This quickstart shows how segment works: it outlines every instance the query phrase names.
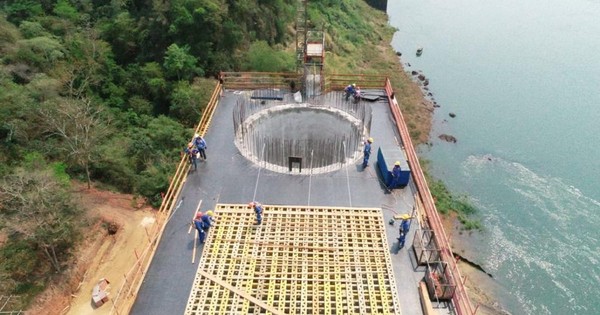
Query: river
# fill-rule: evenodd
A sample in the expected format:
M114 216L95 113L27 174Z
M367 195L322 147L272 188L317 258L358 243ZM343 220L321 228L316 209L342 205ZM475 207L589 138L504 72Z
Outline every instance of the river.
M420 154L431 161L433 176L443 180L454 193L467 196L477 208L485 229L471 240L473 259L491 273L502 289L496 295L503 307L514 314L600 314L600 184L598 180L600 173L600 2L596 0L503 0L476 1L472 0L433 1L393 0L388 3L389 24L398 28L391 46L404 54L401 58L406 71L420 70L430 79L429 89L441 107L436 109L431 137L432 146L419 147ZM458 143L446 143L436 137L443 133L450 134L458 139ZM416 57L415 50L423 46L423 55Z

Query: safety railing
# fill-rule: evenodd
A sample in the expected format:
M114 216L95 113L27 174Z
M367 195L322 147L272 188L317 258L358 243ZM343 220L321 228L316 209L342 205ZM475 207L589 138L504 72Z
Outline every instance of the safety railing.
M325 74L324 93L332 91L337 91L342 90L350 84L355 84L362 89L380 89L385 86L387 77L382 75L351 74L350 74Z
M293 89L301 86L302 78L300 74L293 72L294 73L282 72L283 73L275 72L221 72L220 77L225 88L230 89L242 90L251 89L271 89L275 88L280 89Z
M134 262L129 271L124 275L116 295L109 300L112 306L109 314L128 314L132 308L139 290L153 258L165 228L170 218L171 213L175 206L187 177L189 166L186 156L182 156L178 164L174 175L170 181L169 187L166 193L163 197L161 205L158 210L154 213L155 223L150 229L146 228L147 243L141 251L136 250L132 253ZM195 133L204 136L209 127L221 93L222 84L218 82L207 105L204 110L199 123L195 128ZM113 284L119 282L115 279L110 279Z
M413 180L418 191L418 195L423 206L427 219L426 221L432 231L432 235L435 242L439 248L440 258L448 266L444 270L447 277L454 280L452 285L456 285L456 290L452 292L452 299L457 315L466 314L470 315L475 314L477 308L474 309L464 285L465 278L462 277L452 253L448 238L445 232L434 202L411 139L410 134L403 117L398 104L395 98L393 89L390 81L386 78L384 86L387 95L390 108L398 129L408 160L411 170Z

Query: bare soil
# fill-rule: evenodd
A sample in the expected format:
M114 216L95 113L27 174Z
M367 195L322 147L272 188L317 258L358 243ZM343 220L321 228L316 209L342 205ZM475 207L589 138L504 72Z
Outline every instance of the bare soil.
M93 287L100 279L105 278L110 282L109 289L109 299L114 296L121 285L123 277L131 268L135 260L135 251L141 252L147 243L145 228L154 224L153 210L148 207L144 207L137 203L132 195L121 194L99 190L95 188L90 189L80 186L77 193L81 205L86 211L86 216L92 223L83 233L83 240L74 254L74 264L65 274L60 283L52 284L32 303L32 307L27 314L75 314L79 315L92 314L109 314L111 306L110 301L99 308L94 308L92 304L91 295ZM109 225L117 226L117 232L109 236L108 229Z

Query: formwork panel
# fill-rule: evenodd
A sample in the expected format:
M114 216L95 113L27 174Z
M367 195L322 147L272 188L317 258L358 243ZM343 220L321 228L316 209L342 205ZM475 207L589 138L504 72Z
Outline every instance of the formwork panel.
M264 206L263 220L260 226L255 225L255 213L247 205L229 204L218 204L215 208L217 223L209 232L185 312L186 315L247 314L401 314L381 209L369 208L317 207L295 206Z

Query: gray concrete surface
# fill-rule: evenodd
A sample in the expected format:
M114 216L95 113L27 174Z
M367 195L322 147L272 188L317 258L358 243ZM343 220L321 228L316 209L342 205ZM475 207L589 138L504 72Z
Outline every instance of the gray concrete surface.
M424 275L424 269L415 267L411 246L416 225L412 227L404 249L397 250L398 222L393 227L387 223L395 213L410 213L414 203L412 185L387 193L376 172L375 164L377 148L381 145L397 145L398 136L386 101L364 104L373 108L371 135L375 140L369 167L364 170L359 166L361 161L334 172L309 176L301 176L276 173L260 169L241 155L234 144L233 124L231 117L236 98L235 92L226 91L219 104L205 138L208 145L206 162L199 162L198 170L190 173L180 196L181 202L174 212L167 226L132 310L132 314L148 315L157 314L182 314L185 310L203 246L199 246L195 264L191 264L193 241L193 234L187 234L197 203L202 200L201 211L212 209L218 203L247 203L252 200L256 189L256 200L266 204L371 207L382 208L402 314L422 314L417 288L418 283ZM375 94L383 94L383 91L371 91Z

